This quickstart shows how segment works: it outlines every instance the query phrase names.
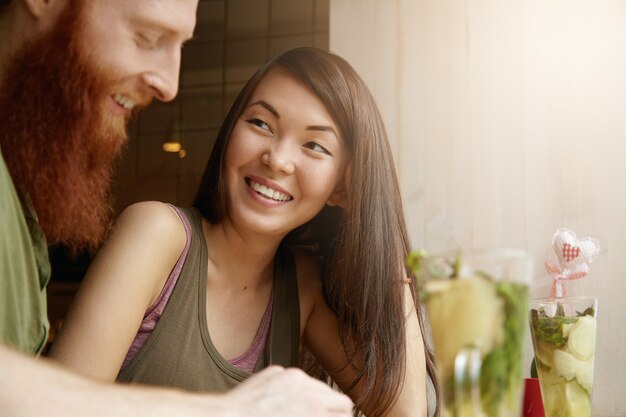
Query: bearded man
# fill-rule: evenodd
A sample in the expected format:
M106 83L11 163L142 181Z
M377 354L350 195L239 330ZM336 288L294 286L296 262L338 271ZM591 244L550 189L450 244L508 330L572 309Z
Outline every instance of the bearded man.
M11 252L2 263L3 286L12 285L24 275L39 278L22 294L20 285L3 289L2 294L11 296L0 304L1 333L13 347L36 354L45 342L47 331L45 304L36 299L43 298L50 271L45 244L67 244L75 251L85 248L96 249L108 224L110 212L107 200L112 165L126 139L124 125L131 109L125 109L117 115L107 107L108 96L116 90L115 75L95 66L81 43L81 3L71 7L67 7L59 18L58 24L48 33L25 44L3 70L2 88L0 92L0 127L0 148L15 187L15 192L8 186L3 187L2 204L18 212L21 204L26 223L3 216L3 239L8 241L2 248ZM4 326L8 318L21 313L28 303L31 307L21 317L24 322L21 326ZM29 234L35 253L35 264L29 257ZM27 273L22 272L18 269L29 268Z
M75 251L97 248L110 224L111 211L108 201L112 165L126 141L125 126L132 114L155 98L162 101L172 100L177 95L181 45L192 36L198 0L0 0L0 409L3 415L145 415L256 415L260 416L315 415L350 415L350 400L298 371L270 368L227 394L203 395L140 387L126 388L103 384L73 375L47 360L28 358L39 353L47 338L48 326L45 289L50 275L47 244L65 244Z

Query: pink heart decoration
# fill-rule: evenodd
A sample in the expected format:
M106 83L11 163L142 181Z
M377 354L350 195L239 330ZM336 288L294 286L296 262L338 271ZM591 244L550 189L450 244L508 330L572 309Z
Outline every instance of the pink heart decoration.
M565 271L572 271L578 269L583 263L588 264L592 262L598 254L600 249L599 243L596 239L588 237L578 239L575 233L568 229L563 228L557 230L553 237L553 247L557 256L561 269Z

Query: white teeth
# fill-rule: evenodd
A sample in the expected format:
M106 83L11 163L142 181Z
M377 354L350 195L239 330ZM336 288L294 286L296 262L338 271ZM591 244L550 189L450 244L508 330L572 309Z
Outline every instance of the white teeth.
M250 180L249 184L252 189L266 197L278 201L286 201L291 199L291 197L283 193L273 189L269 188L264 185L262 185Z
M135 104L133 100L118 93L115 93L113 97L116 102L125 108L129 110L133 108Z

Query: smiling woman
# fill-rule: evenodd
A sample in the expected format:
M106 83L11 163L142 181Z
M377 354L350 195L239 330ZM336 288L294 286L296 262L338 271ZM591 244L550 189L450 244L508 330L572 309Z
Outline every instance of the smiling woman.
M271 364L300 367L300 348L307 349L342 390L352 397L358 410L370 416L426 415L426 378L434 378L431 356L422 339L421 307L403 264L409 249L393 162L382 119L365 84L343 58L312 48L300 48L285 52L259 69L242 89L223 123L192 209L183 209L154 202L136 204L125 210L109 240L91 266L75 305L51 354L76 370L100 379L170 385L195 390L224 391Z
M224 159L224 175L229 215L225 221L231 221L240 226L244 225L257 233L278 234L282 237L297 227L311 220L326 204L333 206L346 203L345 199L344 174L349 155L343 140L333 133L336 129L333 119L320 99L304 84L284 69L278 68L269 72L256 88L232 130ZM326 129L312 129L322 126Z

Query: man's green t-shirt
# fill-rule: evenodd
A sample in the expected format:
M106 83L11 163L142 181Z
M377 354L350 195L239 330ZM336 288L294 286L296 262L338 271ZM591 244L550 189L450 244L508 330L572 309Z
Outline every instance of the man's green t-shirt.
M50 276L50 265L45 237L38 224L36 215L27 196L21 201L0 152L0 343L10 346L25 353L38 354L44 346L47 338L49 326L47 315L46 289Z

